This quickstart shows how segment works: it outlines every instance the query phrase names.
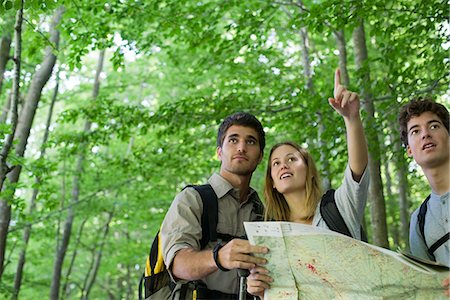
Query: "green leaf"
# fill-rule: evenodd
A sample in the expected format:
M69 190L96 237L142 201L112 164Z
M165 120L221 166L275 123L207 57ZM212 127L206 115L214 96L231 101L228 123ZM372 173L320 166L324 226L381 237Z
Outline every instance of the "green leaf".
M21 8L22 6L22 1L20 0L14 0L14 8L17 10Z
M12 1L7 0L7 1L4 2L3 5L5 9L5 10L9 10L9 9L13 8L13 4Z

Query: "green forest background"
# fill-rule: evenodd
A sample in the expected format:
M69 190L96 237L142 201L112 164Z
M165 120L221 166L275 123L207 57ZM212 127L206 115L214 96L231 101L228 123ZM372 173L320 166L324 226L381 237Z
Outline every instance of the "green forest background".
M396 117L400 106L412 98L429 96L449 107L450 100L449 51L450 43L449 6L447 1L415 0L386 1L296 0L194 1L112 0L52 0L0 0L0 7L0 143L0 294L2 299L137 299L137 287L151 242L174 195L186 185L203 183L220 166L215 154L215 141L218 125L225 116L236 111L249 111L263 122L267 136L266 157L253 176L252 184L261 196L268 150L277 141L291 139L306 146L318 163L325 187L337 187L342 179L347 157L343 119L326 103L333 91L334 69L340 67L344 84L361 95L361 111L369 145L371 185L364 223L371 243L391 249L407 248L409 214L430 192L419 167L406 156L399 139Z

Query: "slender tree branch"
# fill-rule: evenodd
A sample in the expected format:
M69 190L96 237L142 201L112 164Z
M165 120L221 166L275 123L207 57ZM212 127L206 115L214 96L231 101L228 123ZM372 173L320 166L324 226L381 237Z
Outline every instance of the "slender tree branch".
M16 226L8 231L8 233L23 229L27 224L29 225L33 225L48 219L54 216L54 215L58 215L64 211L76 206L85 202L87 202L93 199L101 192L113 190L117 188L121 188L122 186L127 184L133 181L135 179L130 178L130 179L124 181L118 184L116 183L109 186L104 187L104 188L94 192L82 199L75 203L71 203L68 205L57 210L51 212L46 215L39 218L32 222L20 223Z
M57 55L59 52L58 48L54 45L54 43L50 41L48 37L39 30L31 23L25 18L23 20L35 31L41 35L47 43L54 51L55 53L53 54Z
M445 81L441 83L439 82L443 79L448 75L445 75L440 78L435 80L428 86L420 90L414 91L407 91L402 95L405 96L409 95L407 96L426 94L431 92L437 88L441 86L448 86L449 83L450 85L450 81ZM391 100L397 97L399 95L392 95L388 94L388 95L381 96L376 98L374 98L374 101L380 102L384 101Z

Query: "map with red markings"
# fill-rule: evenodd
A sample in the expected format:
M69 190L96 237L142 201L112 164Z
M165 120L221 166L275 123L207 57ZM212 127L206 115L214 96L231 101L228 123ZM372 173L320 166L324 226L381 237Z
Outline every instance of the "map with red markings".
M277 299L294 300L301 299L368 299L448 299L443 293L441 283L443 279L450 276L448 268L434 264L428 264L415 261L400 253L368 244L334 232L324 229L302 224L285 222L244 222L249 241L253 244L267 246L270 250L266 257L269 262L266 266L274 280L270 289L266 290L264 300Z

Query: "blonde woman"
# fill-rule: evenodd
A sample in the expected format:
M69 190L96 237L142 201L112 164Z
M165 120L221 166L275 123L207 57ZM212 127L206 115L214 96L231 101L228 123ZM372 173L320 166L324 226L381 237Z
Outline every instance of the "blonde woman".
M320 204L323 194L320 184L319 174L311 155L297 144L291 141L287 141L274 145L270 151L265 184L265 200L266 206L265 219L268 220L296 222L325 228L329 228L320 213ZM335 75L334 98L329 99L330 105L343 117L347 134L348 162L342 183L335 191L334 198L339 211L343 218L352 236L361 239L361 229L360 225L363 215L367 197L369 181L369 175L367 171L368 153L364 132L359 112L360 103L358 94L347 90L344 86L340 85L340 73L337 69ZM247 282L247 289L250 294L262 297L265 289L270 288L270 283L273 281L264 267L260 266L252 269Z

